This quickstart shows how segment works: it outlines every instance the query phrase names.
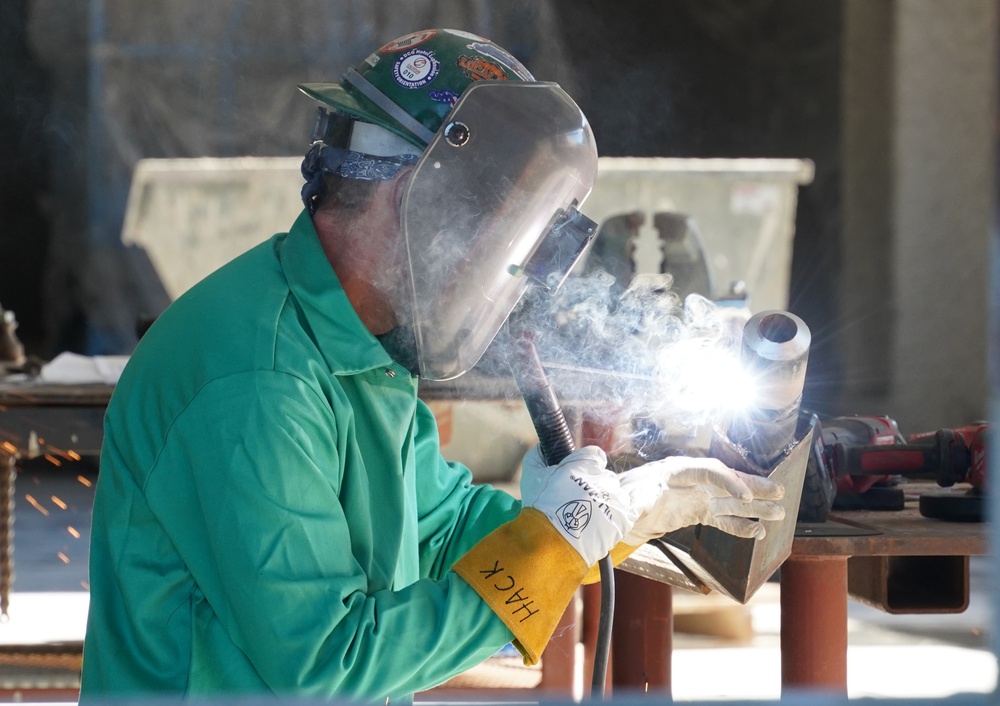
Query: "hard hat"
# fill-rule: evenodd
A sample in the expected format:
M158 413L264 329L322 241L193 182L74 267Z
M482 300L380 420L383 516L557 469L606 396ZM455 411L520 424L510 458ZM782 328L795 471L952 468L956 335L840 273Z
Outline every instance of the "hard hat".
M407 34L384 45L366 59L361 67L348 69L339 83L306 83L298 86L304 93L341 113L387 129L422 150L431 140L465 89L474 81L534 81L531 73L510 53L483 37L463 31L448 29L427 29Z

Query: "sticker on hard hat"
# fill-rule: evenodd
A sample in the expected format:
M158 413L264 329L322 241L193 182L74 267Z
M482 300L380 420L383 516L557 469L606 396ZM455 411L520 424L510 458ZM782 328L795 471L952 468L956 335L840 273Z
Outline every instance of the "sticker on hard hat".
M397 83L406 88L416 88L426 85L435 79L439 71L440 65L431 52L419 49L412 49L401 56L395 63L393 69L393 75Z
M436 30L425 30L408 34L402 37L396 39L382 46L378 51L387 52L396 52L406 50L414 47L424 42L436 34Z
M457 64L469 78L476 81L483 80L507 80L506 72L497 64L492 62L486 61L482 58L465 55L461 55L458 59Z
M454 106L458 102L459 95L450 89L442 89L440 90L428 90L428 96L434 101L444 103Z

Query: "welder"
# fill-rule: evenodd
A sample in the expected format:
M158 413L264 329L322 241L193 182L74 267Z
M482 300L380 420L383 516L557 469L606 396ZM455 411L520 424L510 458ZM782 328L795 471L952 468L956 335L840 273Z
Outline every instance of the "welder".
M513 641L529 664L536 663L574 591L606 554L620 558L650 538L683 526L702 522L741 536L761 536L760 519L780 519L780 486L764 478L744 476L711 459L671 458L616 477L601 449L585 446L551 467L535 451L523 464L520 499L473 481L468 469L442 459L434 417L417 396L417 380L455 378L475 365L532 279L542 283L564 275L573 262L535 257L558 224L573 220L594 179L597 161L592 132L578 107L556 84L539 82L506 50L479 36L453 30L425 30L390 41L334 83L300 85L321 107L316 138L302 164L304 210L291 227L222 267L176 300L143 335L109 403L93 517L90 580L91 602L84 653L81 700L140 695L278 694L306 698L400 699L443 682Z

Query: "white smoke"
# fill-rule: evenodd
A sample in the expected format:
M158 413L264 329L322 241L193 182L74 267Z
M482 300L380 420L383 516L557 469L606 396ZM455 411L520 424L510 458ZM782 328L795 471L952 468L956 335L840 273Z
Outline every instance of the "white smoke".
M724 419L737 405L749 403L752 394L739 363L740 338L749 311L721 306L700 295L688 295L683 301L672 289L669 275L638 275L627 288L620 287L609 273L598 271L591 274L570 277L554 295L539 288L529 291L510 320L509 334L529 330L551 383L566 408L597 423L618 427L638 454L654 453L666 441L690 438Z

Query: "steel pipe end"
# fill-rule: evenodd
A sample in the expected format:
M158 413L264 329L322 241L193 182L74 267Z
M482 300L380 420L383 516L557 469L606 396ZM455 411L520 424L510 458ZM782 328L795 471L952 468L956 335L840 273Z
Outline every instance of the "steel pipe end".
M804 385L809 350L811 342L811 332L803 320L790 312L778 310L768 310L753 315L745 325L742 342L741 361L755 378L757 387L757 406L761 409L782 410L795 403L801 396Z

